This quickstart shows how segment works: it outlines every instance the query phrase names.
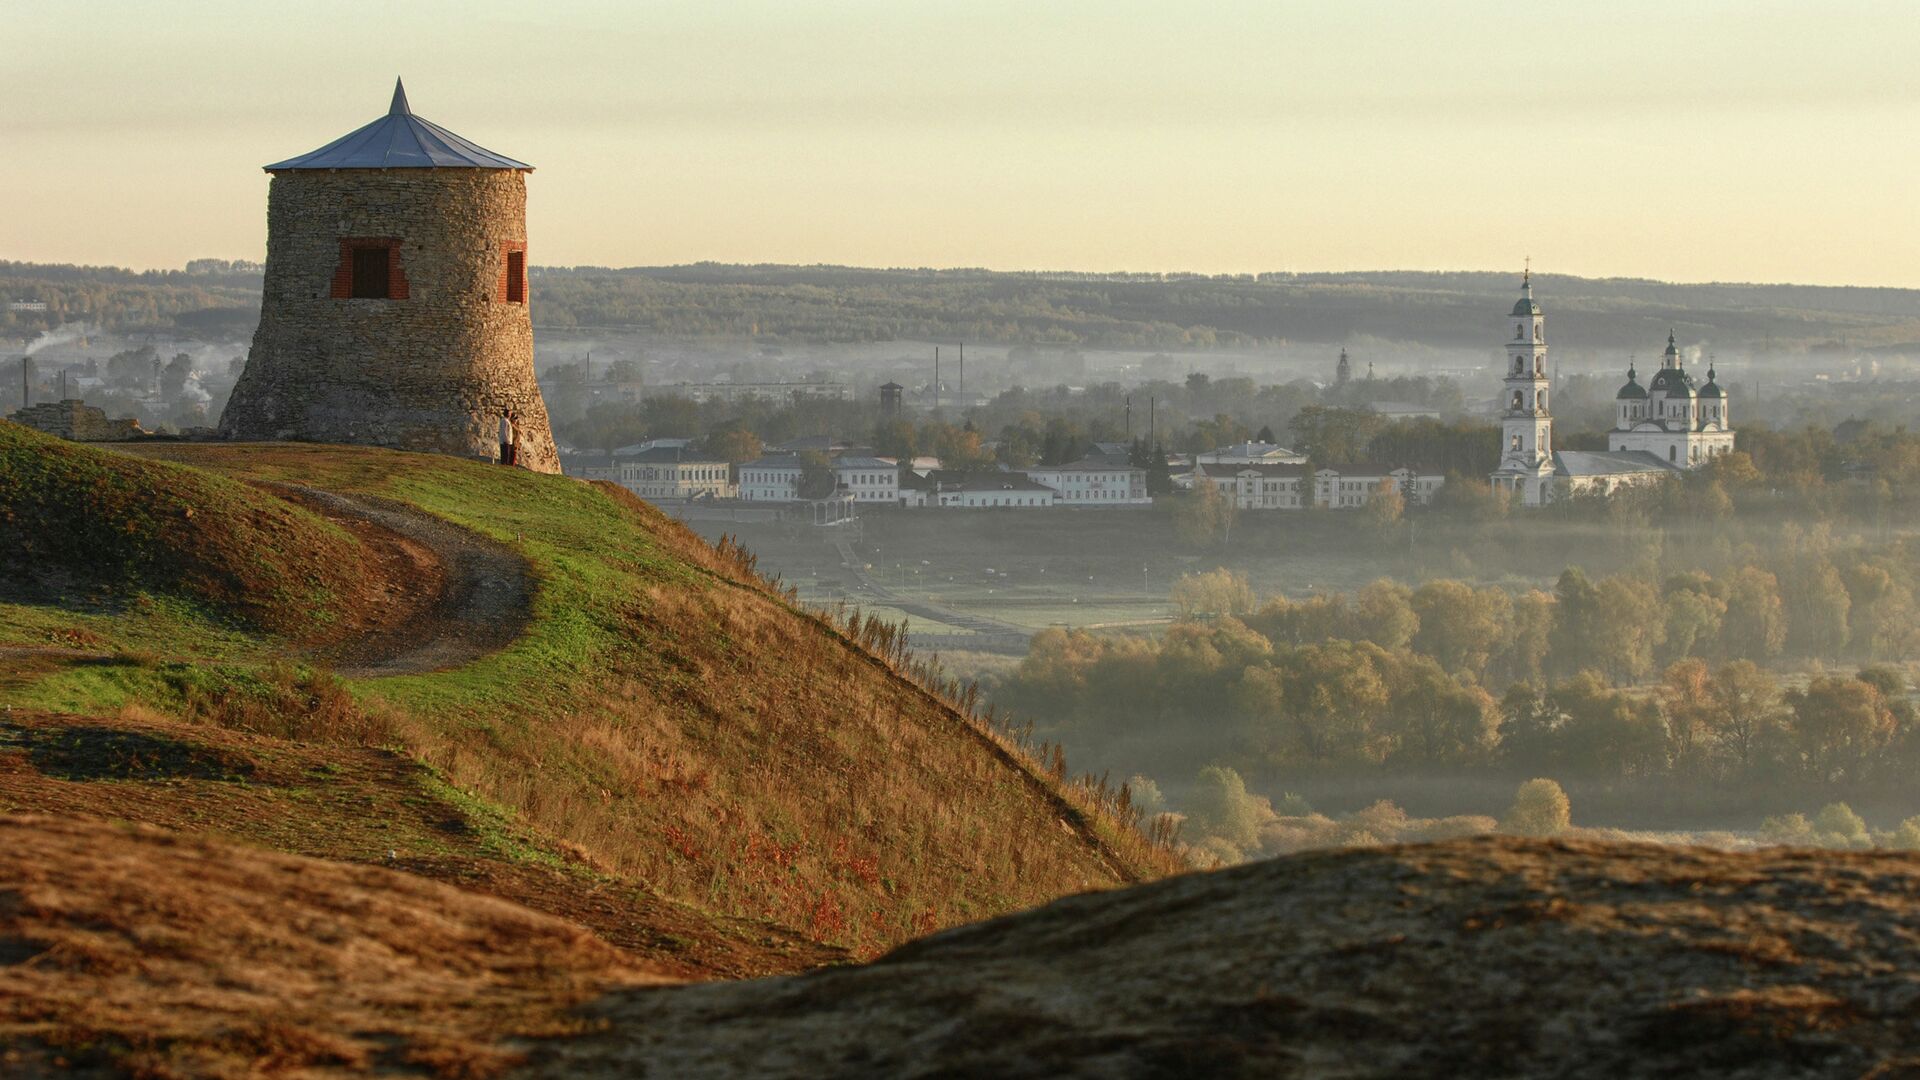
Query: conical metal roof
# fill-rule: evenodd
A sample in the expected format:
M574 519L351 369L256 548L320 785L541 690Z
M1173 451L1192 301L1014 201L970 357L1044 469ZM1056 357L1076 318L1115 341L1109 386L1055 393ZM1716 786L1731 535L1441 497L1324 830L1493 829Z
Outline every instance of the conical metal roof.
M267 171L322 169L463 168L509 169L531 171L533 166L494 153L411 113L402 83L397 79L389 114L309 153L263 167Z

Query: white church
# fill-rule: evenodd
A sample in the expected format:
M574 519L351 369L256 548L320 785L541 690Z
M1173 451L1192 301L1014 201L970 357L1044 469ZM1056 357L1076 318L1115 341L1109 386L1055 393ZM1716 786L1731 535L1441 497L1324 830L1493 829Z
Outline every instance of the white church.
M1735 435L1730 423L1729 400L1710 365L1705 385L1698 387L1686 369L1671 332L1660 369L1644 388L1630 363L1627 383L1618 391L1615 427L1608 433L1608 451L1553 451L1543 312L1532 296L1529 272L1523 280L1522 295L1512 310L1516 332L1507 347L1508 365L1503 384L1502 458L1490 481L1520 505L1539 506L1572 494L1607 493L1631 484L1649 483L1733 450Z

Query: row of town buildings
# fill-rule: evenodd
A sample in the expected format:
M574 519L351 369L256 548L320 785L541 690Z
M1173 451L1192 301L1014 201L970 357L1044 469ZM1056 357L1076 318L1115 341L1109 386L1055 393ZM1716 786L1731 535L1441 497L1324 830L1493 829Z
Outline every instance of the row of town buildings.
M1021 469L947 470L924 458L906 462L814 438L775 448L769 455L735 466L697 451L689 440L661 440L602 455L565 455L562 464L570 474L616 482L643 498L663 502L730 499L763 506L835 499L862 506L990 508L1151 506L1146 469L1130 463L1125 443L1097 444L1079 461ZM1180 489L1208 483L1243 510L1356 509L1386 490L1398 491L1408 504L1429 503L1445 481L1436 470L1373 464L1308 464L1301 455L1271 444L1245 442L1179 462L1171 480ZM802 450L817 451L810 466Z

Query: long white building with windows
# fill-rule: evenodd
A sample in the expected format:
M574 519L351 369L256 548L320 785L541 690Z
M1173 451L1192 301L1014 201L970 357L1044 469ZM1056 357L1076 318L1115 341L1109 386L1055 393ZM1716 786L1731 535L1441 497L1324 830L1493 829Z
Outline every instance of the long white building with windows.
M1058 496L1058 505L1082 506L1150 505L1152 500L1147 491L1145 469L1127 464L1113 463L1101 458L1088 457L1062 465L1029 467L1024 473L1032 480L1054 490Z

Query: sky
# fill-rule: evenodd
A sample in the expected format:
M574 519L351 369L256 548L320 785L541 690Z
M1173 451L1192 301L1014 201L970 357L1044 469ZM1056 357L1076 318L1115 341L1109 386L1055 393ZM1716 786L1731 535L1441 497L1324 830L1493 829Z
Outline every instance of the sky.
M0 38L0 258L169 268L196 257L263 258L267 179L259 166L315 148L385 113L395 75L404 76L415 114L530 164L529 248L534 263L630 266L700 261L1226 272L1388 269L1514 269L1674 280L1920 286L1920 6L1909 0L1342 1L917 0L575 0L288 4L263 0L48 0L9 6Z

